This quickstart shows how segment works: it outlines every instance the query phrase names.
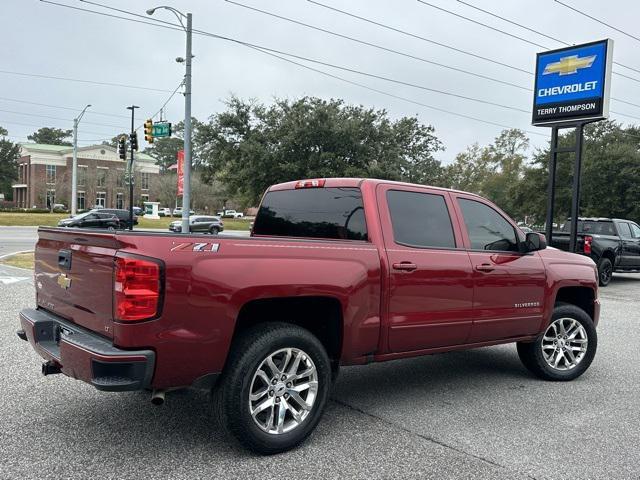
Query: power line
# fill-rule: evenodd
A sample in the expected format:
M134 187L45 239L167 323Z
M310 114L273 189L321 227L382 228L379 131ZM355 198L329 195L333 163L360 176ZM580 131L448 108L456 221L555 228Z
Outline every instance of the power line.
M132 85L107 82L94 81L90 80L56 76L21 72L5 70L0 70L1 74L20 76L26 77L50 79L96 85L116 87L161 92L170 92L170 90L159 89L150 87L144 87Z
M274 53L291 57L329 67L389 82L444 95L476 102L525 113L530 113L529 111L517 107L511 106L454 93L442 90L432 88L417 84L379 75L325 62L267 47L246 42L229 37L222 36L201 30L194 29L193 33L220 39L251 47L254 47ZM53 2L46 0L40 0L43 2L96 14L138 22L138 20L107 14L88 9L83 9ZM173 28L169 26L151 24L163 28ZM106 8L113 8L108 6L97 4ZM129 13L125 10L118 10L122 12Z
M533 72L493 59L461 49L452 46L438 41L433 40L423 36L403 30L399 28L384 24L371 19L354 14L319 2L314 0L307 0L308 2L333 11L395 32L429 43L457 52L474 58L479 59L508 68L517 71L529 74L533 74Z
M83 111L80 109L63 106L47 104L34 102L25 100L21 100L10 98L4 97L0 97L0 100L5 101L40 106L78 112ZM91 114L122 118L130 118L130 117L123 115L93 111L87 111L86 114Z
M178 91L180 87L184 84L184 80L182 80L159 109L152 116L147 118L155 118L166 106L175 95ZM136 126L135 131L139 130L144 124L144 122L137 127Z
M503 34L535 46L542 48L546 50L550 50L550 48L522 37L486 24L468 17L432 4L423 0L417 0L418 2L454 16ZM640 79L626 75L616 71L611 72L618 76L640 83ZM631 69L631 67L625 67Z
M622 30L619 28L605 22L582 11L563 2L559 0L554 0L559 4L581 15L599 23L608 27L628 37L640 42L640 38L627 32Z
M231 0L224 0L228 3L239 6L243 8L286 21L308 28L371 47L415 60L441 67L476 77L481 78L502 84L525 90L531 90L520 85L495 78L446 64L441 63L400 51L350 36L316 26L260 9Z
M476 10L484 13L493 17L516 26L536 34L552 40L562 44L566 46L571 46L573 44L549 35L542 32L521 24L512 20L508 19L497 14L481 8L469 3L462 0L456 0L460 3ZM613 64L626 68L635 72L640 73L640 69L637 69L620 63L616 61L613 61Z
M215 34L201 30L193 30L193 32L200 35L211 37L235 43L261 52L279 58L288 62L319 73L386 95L423 106L466 118L482 121L474 117L464 115L442 109L417 102L354 82L332 74L299 63L292 60L281 57L278 54L346 71L383 80L432 91L465 99L498 106L526 113L530 113L530 111L473 98L436 90L426 87L405 82L336 65L274 49ZM178 25L162 21L160 22L166 25L159 25L154 23L146 22L130 18L98 12L94 10L80 8L45 0L41 0L42 2L86 12L129 21L146 24L158 27L182 31ZM130 14L134 16L139 16L141 15L92 2L86 2L109 9L113 9L123 13ZM500 126L504 128L513 128L488 121L483 122ZM172 93L167 102L173 97L177 90L176 88ZM323 6L324 5L312 0L307 0L313 3ZM332 7L326 7L335 11ZM347 15L354 16L351 14L347 13Z
M44 127L40 124L35 124L25 123L10 121L0 120L0 125L8 124L9 125L27 126L30 127L42 128ZM101 136L106 134L103 132L94 132L84 131L83 129L83 133L88 133L92 135L94 135ZM61 128L59 127L53 127L56 128Z
M68 122L73 122L73 120L69 119L51 116L38 114L28 113L17 111L8 110L0 109L0 112L27 116L44 118L58 120ZM117 125L97 123L93 122L86 121L82 123L93 125L108 127L121 128L121 126Z

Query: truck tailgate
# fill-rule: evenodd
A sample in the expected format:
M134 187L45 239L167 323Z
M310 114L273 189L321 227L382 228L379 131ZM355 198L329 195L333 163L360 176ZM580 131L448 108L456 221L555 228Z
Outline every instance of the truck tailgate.
M72 322L109 338L113 338L113 286L114 256L120 245L114 234L106 232L89 232L76 229L52 228L40 228L35 253L35 278L37 305Z

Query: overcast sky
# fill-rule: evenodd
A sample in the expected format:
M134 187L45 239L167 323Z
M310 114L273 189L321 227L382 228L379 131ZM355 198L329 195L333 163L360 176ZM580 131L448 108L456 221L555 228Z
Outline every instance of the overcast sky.
M68 9L34 0L2 0L2 64L0 70L140 86L171 91L181 82L185 68L173 59L184 55L185 33ZM224 108L223 102L230 94L270 102L273 97L297 98L305 95L343 99L349 103L384 109L394 118L416 114L422 123L433 125L446 150L437 156L446 164L471 143L488 144L502 128L396 99L310 71L237 44L194 34L193 113L200 121ZM184 12L193 12L194 28L298 55L463 96L471 97L530 111L533 93L519 88L476 77L353 42L259 13L221 0L197 1L161 0ZM81 123L79 137L83 146L128 130L126 105L138 104L136 125L158 110L170 93L29 77L0 73L0 125L8 129L13 141L22 141L40 126L71 128L74 111L16 102L8 99L82 109L88 103L93 105ZM463 50L526 70L534 70L535 53L543 49L412 0L317 0L322 3ZM418 57L532 89L533 76L352 18L303 0L261 1L237 0L241 3ZM614 60L637 71L614 65L615 70L639 81L613 75L611 96L640 105L640 42L580 15L551 0L464 0L469 3L569 43L580 43L609 37L615 39ZM539 133L529 134L534 148L548 141L549 128L530 127L530 114L467 100L308 63L315 68L423 104ZM630 34L640 37L640 1L562 0ZM490 16L455 0L424 0L552 49L564 45ZM102 3L141 14L154 5L154 0L95 0ZM183 95L177 95L167 104L166 117L175 123L183 117ZM613 101L610 109L640 118L640 108ZM121 15L77 0L54 0L68 5ZM175 23L172 13L160 10L153 17ZM624 123L639 121L617 114L611 115ZM123 116L100 115L94 112Z

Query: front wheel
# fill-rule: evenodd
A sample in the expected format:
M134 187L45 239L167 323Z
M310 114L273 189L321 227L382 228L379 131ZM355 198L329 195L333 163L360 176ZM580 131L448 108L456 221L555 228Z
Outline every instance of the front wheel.
M598 263L598 268L599 286L607 286L610 282L612 278L613 274L613 266L611 260L603 256Z
M581 309L573 305L565 304L555 306L550 324L534 341L529 343L519 342L516 347L520 358L525 367L537 376L546 380L561 381L573 380L583 374L588 368L595 357L597 346L597 334L592 319Z
M216 235L219 234L219 228L214 226L209 229L209 233L212 234Z
M268 323L256 326L243 333L234 344L220 382L214 392L215 406L222 425L242 444L250 450L263 454L273 454L289 450L305 440L315 428L321 417L327 402L331 381L331 365L325 349L318 339L307 330L297 326L281 323Z

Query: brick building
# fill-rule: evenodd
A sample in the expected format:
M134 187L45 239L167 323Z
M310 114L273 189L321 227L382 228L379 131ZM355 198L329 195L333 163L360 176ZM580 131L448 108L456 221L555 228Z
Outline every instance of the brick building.
M21 157L17 161L19 169L18 181L12 186L14 202L19 208L50 208L55 204L63 204L69 209L71 204L71 184L73 149L67 146L21 143ZM125 183L125 172L126 162L120 159L115 148L103 144L78 148L77 205L78 211L98 206L108 208L125 208L128 204L128 187ZM160 170L153 157L142 153L136 153L134 191L134 204L141 205L143 201L155 201L154 185Z

